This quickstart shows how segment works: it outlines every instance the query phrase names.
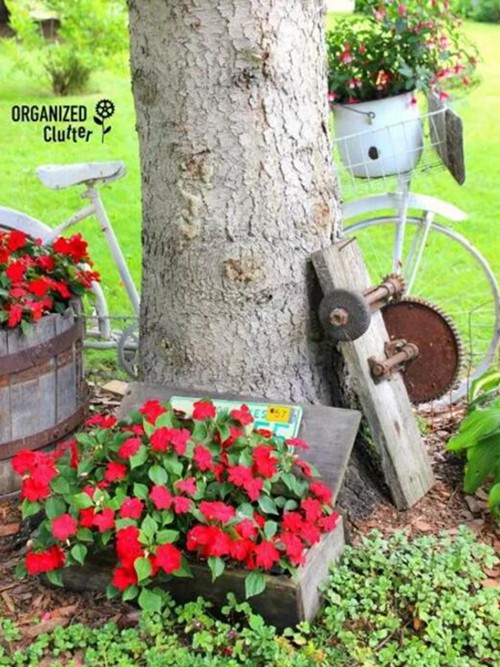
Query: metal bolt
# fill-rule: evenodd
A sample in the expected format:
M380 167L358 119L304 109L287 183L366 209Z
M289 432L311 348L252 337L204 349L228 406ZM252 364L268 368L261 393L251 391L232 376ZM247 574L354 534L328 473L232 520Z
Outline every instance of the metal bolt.
M349 319L349 315L346 309L342 308L341 306L330 311L329 320L332 325L336 327L344 326L348 323Z

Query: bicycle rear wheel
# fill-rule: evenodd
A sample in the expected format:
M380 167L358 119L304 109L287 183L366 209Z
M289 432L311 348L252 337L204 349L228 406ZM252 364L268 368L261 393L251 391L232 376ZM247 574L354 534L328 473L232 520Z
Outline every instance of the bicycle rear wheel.
M452 229L432 221L418 270L414 279L410 294L426 300L442 309L454 322L461 336L465 352L465 360L457 388L435 403L443 404L455 401L467 395L471 381L483 373L495 359L500 338L500 294L494 274L485 259L467 239ZM347 226L344 230L345 235L357 237L373 284L393 270L393 249L397 217L389 215L360 221ZM416 235L423 223L421 218L414 216L408 218L401 262L401 273L405 275L405 263Z

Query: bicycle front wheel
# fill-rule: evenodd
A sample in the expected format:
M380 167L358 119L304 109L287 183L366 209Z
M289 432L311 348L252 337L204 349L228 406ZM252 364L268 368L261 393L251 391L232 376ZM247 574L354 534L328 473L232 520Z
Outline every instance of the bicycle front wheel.
M465 352L465 360L457 387L437 402L443 404L458 400L467 394L471 381L486 371L493 361L497 352L500 335L500 298L498 286L494 275L486 260L467 239L450 228L435 222L431 222L423 253L412 283L410 295L424 299L442 309L454 322L460 334ZM355 236L359 243L371 279L374 284L381 278L393 271L393 248L398 217L386 216L359 221L346 227L343 232L348 236ZM423 218L408 217L405 232L400 271L405 275L405 261L415 243L423 224Z

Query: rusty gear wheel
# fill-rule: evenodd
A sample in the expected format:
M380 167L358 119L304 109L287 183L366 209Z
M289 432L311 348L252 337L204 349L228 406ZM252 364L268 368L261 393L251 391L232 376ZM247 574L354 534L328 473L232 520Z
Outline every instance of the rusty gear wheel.
M410 399L415 404L426 403L437 399L453 389L459 379L464 356L463 346L457 329L451 319L436 306L421 299L410 297L405 297L398 301L391 302L382 308L382 313L390 340L403 339L417 345L420 355L406 366L402 374Z

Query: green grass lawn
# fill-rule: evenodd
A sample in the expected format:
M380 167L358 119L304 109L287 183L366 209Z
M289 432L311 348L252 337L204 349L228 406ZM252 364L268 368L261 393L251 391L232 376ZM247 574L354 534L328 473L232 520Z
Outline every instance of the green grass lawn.
M30 79L10 62L0 41L0 204L24 211L52 225L61 221L71 214L82 204L77 187L56 192L46 189L35 176L34 170L39 164L113 160L124 160L128 170L127 177L103 189L103 197L135 280L139 286L141 267L140 234L141 217L138 149L132 93L127 73L102 72L93 76L89 93L64 100L51 97L41 81ZM486 256L500 276L500 235L497 231L500 176L498 165L500 150L500 134L497 130L497 118L500 101L500 89L497 65L500 55L500 26L468 23L466 29L471 38L479 44L484 62L480 66L482 84L457 102L456 109L463 118L466 137L467 182L460 188L446 172L440 172L427 179L418 181L419 190L445 199L468 212L471 218L459 227ZM94 104L101 98L110 98L116 106L116 112L111 120L112 130L103 145L96 135L87 143L45 143L42 138L42 125L37 123L14 123L11 119L12 106L18 104L45 104L56 102L84 104L92 115ZM92 257L103 278L104 288L115 314L130 312L126 296L95 221L87 220L81 227L89 242ZM333 25L334 16L329 14L328 25Z

